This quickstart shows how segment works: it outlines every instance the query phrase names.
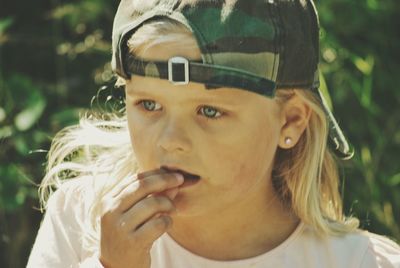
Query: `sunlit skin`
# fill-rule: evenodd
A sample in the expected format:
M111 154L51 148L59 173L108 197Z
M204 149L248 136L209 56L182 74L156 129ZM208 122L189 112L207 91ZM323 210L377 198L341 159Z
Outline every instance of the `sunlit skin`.
M274 156L278 147L288 149L296 143L307 125L310 111L307 106L295 97L285 105L281 105L274 99L267 98L244 90L229 88L207 90L202 84L196 83L180 86L173 85L168 81L149 77L133 76L126 84L126 102L128 122L132 145L141 171L156 169L163 165L173 166L201 176L200 183L181 190L173 201L178 213L172 214L173 224L168 233L180 244L194 253L211 259L228 260L247 258L261 254L279 245L291 234L298 224L298 219L281 204L273 189L271 178ZM200 59L200 50L180 48L176 46L160 45L148 49L141 57L151 60L166 60L174 56L181 56L191 59ZM290 145L285 144L283 139L289 135L294 142Z

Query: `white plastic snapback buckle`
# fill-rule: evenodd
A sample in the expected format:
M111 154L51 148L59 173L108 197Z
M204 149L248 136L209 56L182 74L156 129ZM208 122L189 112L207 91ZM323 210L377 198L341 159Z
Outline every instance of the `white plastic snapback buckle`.
M189 83L189 62L186 58L182 57L173 57L168 60L168 80L175 85L185 85ZM176 77L178 76L177 72L179 72L184 74L184 77Z

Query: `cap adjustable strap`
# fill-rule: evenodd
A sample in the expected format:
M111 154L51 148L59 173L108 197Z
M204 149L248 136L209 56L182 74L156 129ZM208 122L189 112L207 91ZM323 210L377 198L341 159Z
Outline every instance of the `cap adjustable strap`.
M275 94L276 85L273 81L257 76L245 71L224 66L205 64L198 61L190 61L182 57L176 57L170 58L168 62L160 61L150 61L140 60L130 56L126 62L125 67L126 72L129 77L133 74L144 76L154 77L168 80L177 85L184 85L190 83L188 81L202 83L208 86L214 87L231 87L243 89L249 91L269 97L273 97Z
M351 159L354 154L354 149L349 143L346 139L336 120L331 111L321 91L316 87L310 88L319 99L324 109L326 115L329 121L329 138L330 136L329 142L331 146L337 155L343 160Z

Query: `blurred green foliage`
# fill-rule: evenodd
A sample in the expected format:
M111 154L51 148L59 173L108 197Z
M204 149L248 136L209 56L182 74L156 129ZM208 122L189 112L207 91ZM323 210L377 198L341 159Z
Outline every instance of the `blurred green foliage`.
M334 1L324 1L318 4L322 29L321 36L321 69L326 79L334 104L334 111L346 133L356 150L356 155L352 161L344 164L345 169L344 194L346 210L360 218L363 227L372 231L388 235L400 241L400 169L399 165L400 153L400 92L396 86L400 81L398 73L400 69L400 36L398 32L400 22L396 17L400 10L400 3L396 1L353 1L338 0Z
M49 0L23 1L1 2L0 17L0 262L7 267L24 267L41 219L41 214L32 208L38 208L36 184L40 182L44 171L45 154L55 133L66 126L77 123L79 116L90 104L91 99L102 85L108 84L112 76L110 65L111 49L111 31L113 16L119 1L94 0L74 1ZM396 0L325 0L316 2L321 21L321 68L323 87L330 91L333 109L343 129L355 148L356 154L353 160L343 163L342 174L343 179L342 188L346 213L359 217L363 228L400 240L400 169L399 165L400 141L400 91L396 88L400 83L400 36L398 32L400 25L400 2Z

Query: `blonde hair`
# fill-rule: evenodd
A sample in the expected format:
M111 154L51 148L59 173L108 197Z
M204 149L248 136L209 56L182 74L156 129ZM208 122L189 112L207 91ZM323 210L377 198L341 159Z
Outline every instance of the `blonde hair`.
M278 90L277 96L279 102L283 102L290 97L291 94L297 94L312 110L308 125L296 146L289 150L278 149L275 158L273 177L275 187L283 201L288 204L299 218L304 222L312 226L321 234L341 235L353 231L358 228L359 223L358 219L352 217L346 218L343 213L342 200L339 191L339 179L337 161L333 153L327 146L327 141L329 129L328 120L326 115L317 96L309 90L302 90L296 89L291 92L286 90Z
M81 118L79 125L66 128L56 135L49 151L46 173L39 189L41 202L44 207L54 188L59 188L63 182L74 180L85 180L89 177L95 178L91 189L93 193L89 210L89 216L84 241L85 248L95 250L99 242L100 225L99 220L103 197L124 178L137 171L137 164L130 142L125 113L120 116L109 113L98 116L87 114ZM277 97L278 102L283 103L293 94L297 94L312 108L312 114L308 125L297 145L289 150L278 149L274 164L273 179L276 190L284 203L288 205L302 221L312 226L321 234L329 234L338 235L353 231L358 228L358 220L354 218L345 218L343 214L341 199L338 189L339 181L336 161L332 153L327 147L328 125L326 116L316 96L308 90L278 90ZM196 42L190 32L182 24L169 20L161 20L147 23L134 33L128 44L131 53L138 54L155 45L166 43L178 43L187 47L196 46ZM124 85L124 80L119 78L117 85Z

